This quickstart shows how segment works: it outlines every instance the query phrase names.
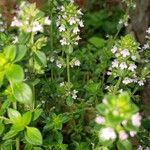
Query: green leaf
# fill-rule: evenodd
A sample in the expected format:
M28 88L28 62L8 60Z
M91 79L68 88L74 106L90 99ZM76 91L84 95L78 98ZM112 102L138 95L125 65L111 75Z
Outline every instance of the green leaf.
M36 51L35 53L37 57L36 61L37 59L37 62L40 62L38 63L44 67L46 67L47 63L46 57L45 53L44 53L40 51Z
M118 140L117 145L118 150L132 150L132 145L130 141L128 140L122 140L124 141Z
M17 55L15 59L15 62L17 62L23 59L23 58L26 54L27 50L27 47L24 45L18 45L17 48Z
M106 113L106 105L104 104L100 104L96 107L98 111L101 115L105 115Z
M44 150L42 148L38 147L34 147L33 150Z
M6 112L9 107L11 103L9 100L5 100L1 106L0 111L0 115L2 115Z
M31 86L29 86L25 83L17 83L13 84L13 94L17 101L24 104L31 104L32 102L32 91L30 87Z
M5 72L4 71L0 71L0 88L3 84L3 83Z
M74 101L72 98L73 97L68 96L66 99L66 104L69 106L73 105Z
M13 83L18 82L22 82L24 79L24 73L22 67L20 65L12 64L7 68L6 72L6 76L10 83L11 82Z
M5 46L4 51L5 56L8 60L13 61L15 59L16 55L16 46L15 45L11 45L6 47Z
M33 121L34 121L39 118L39 117L43 111L42 109L36 109L33 113Z
M31 127L27 127L27 131L25 133L25 138L27 142L33 145L42 145L43 142L41 133L40 132L37 128Z
M32 112L27 112L23 114L22 119L23 123L25 126L30 124L32 116Z
M88 40L88 41L95 46L99 48L101 47L105 47L104 46L106 42L104 39L97 37L93 37Z
M3 140L6 140L12 138L18 134L18 131L12 130L11 130L5 134L4 135Z
M6 141L2 144L0 146L0 150L13 150L12 147L13 149L13 144L12 140L8 140Z
M8 116L13 123L15 123L15 121L21 118L21 115L17 110L9 108L8 111Z
M33 147L34 146L30 144L26 144L24 148L24 150L32 150Z
M24 124L22 122L22 118L19 119L12 125L11 130L16 131L14 132L19 132L24 130L25 128Z
M5 127L2 121L0 121L0 136L2 134L5 128Z

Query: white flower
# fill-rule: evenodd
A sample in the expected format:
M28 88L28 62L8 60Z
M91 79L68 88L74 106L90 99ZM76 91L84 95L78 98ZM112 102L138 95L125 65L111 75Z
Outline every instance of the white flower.
M137 150L143 150L143 148L140 144Z
M64 86L64 82L62 82L61 84L60 82L60 87L63 87Z
M146 31L149 35L150 33L150 26Z
M147 43L148 44L144 44L143 48L142 46L143 50L147 50L145 49L149 48L149 44Z
M140 80L141 81L138 81L139 86L143 86L144 85L144 81Z
M73 18L72 16L69 20L69 24L72 25L76 23L74 16Z
M128 69L132 71L136 71L134 70L138 67L134 64L130 64Z
M33 23L32 32L36 32L34 33L39 32L43 32L43 26L41 25L36 21L34 22Z
M128 25L128 22L124 22L125 27L129 26Z
M62 32L66 30L64 25L62 25L59 27L59 31Z
M15 36L14 35L12 43L15 44L18 42L18 38L19 37Z
M126 140L128 138L128 134L124 131L120 131L119 134L119 139L122 140Z
M75 60L74 65L75 66L80 66L81 64L79 60Z
M79 35L76 37L77 42L78 41L81 39Z
M50 21L49 17L45 17L44 24L46 25L50 25L51 23L51 19Z
M130 51L129 53L128 49L125 49L120 52L123 56L124 57L126 57L130 55Z
M132 60L136 61L134 60L136 60L136 56L132 56L132 58L131 56Z
M11 25L13 27L18 27L22 26L22 22L20 21L15 17L14 17L12 22Z
M115 57L119 57L120 55L120 53L116 53L115 56Z
M77 14L82 15L84 14L82 12L80 8L77 12Z
M64 38L60 40L61 45L68 45L67 42L68 41Z
M123 62L119 65L121 70L123 70L127 68L127 64L124 62Z
M50 62L54 62L54 57L50 57Z
M62 68L62 66L61 62L57 60L56 62L56 66L59 68Z
M134 81L130 78L127 77L121 82L126 85L133 82Z
M130 136L133 137L138 133L135 131L130 131Z
M122 125L126 125L127 124L127 120L123 120L122 123Z
M114 129L110 128L112 127L106 127L108 128L103 128L99 131L99 135L100 139L105 140L115 140L116 138L117 137L115 132Z
M73 99L77 99L77 95L78 91L77 90L73 90L72 93L72 97Z
M121 18L119 21L119 24L123 24L123 20Z
M141 119L142 119L139 113L137 113L133 115L131 119L132 120L132 124L137 127L139 127L141 124Z
M111 50L111 51L113 54L116 53L117 49L116 45L115 47L114 45L112 49Z
M115 59L112 63L112 68L118 68L119 64L120 63L116 60Z
M74 0L70 0L71 3L74 3Z
M79 26L82 27L84 27L83 21L81 19L79 22Z
M66 10L65 9L64 6L61 6L60 9L62 12Z
M73 33L76 34L81 31L79 29L78 26L77 28L76 26L73 30Z
M111 71L107 71L107 75L112 75L112 72Z
M105 121L104 117L100 116L98 116L95 118L95 122L98 124L101 124L105 122Z
M102 101L103 104L108 104L108 102L106 98L105 97Z
M60 21L57 20L56 23L57 28L60 24Z

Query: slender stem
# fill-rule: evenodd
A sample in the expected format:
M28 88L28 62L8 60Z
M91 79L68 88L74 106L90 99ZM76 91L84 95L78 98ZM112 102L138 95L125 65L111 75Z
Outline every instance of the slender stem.
M115 86L114 93L116 94L120 86L122 79L122 77L119 77L117 84Z
M34 85L32 86L33 98L32 109L34 109L35 105L35 86Z
M13 123L10 121L11 120L3 116L0 116L0 120L1 119L10 123Z
M54 43L53 38L53 0L49 0L48 3L49 1L50 11L50 17L51 21L50 30L50 48L52 52L54 48L54 46L53 41ZM53 68L51 68L51 79L52 81L54 77L53 72Z
M17 102L13 102L13 109L17 109Z
M20 150L20 139L18 138L16 138L16 150Z
M20 150L20 140L18 136L16 139L16 150ZM13 108L17 110L17 102L13 102Z
M68 53L66 57L67 69L67 79L70 84L70 59Z

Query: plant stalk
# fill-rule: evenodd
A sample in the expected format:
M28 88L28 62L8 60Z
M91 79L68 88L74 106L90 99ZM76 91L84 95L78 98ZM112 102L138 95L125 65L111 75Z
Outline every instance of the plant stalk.
M66 58L67 68L67 78L69 84L70 82L70 58L68 54L67 54Z
M20 140L18 136L16 139L16 150L20 150ZM13 102L13 109L16 109L17 111L17 102Z

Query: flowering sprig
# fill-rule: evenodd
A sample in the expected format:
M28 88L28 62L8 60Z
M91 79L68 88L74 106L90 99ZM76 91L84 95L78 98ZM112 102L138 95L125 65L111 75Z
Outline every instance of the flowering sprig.
M0 14L0 32L4 32L6 30L7 26L5 22L3 20L1 12Z
M138 107L133 103L131 101L128 93L124 92L123 92L117 96L111 95L106 96L103 100L103 102L99 105L97 107L98 114L95 120L99 129L99 133L98 133L101 145L105 146L109 146L113 144L116 140L119 140L119 142L123 142L127 141L129 137L134 137L137 133L141 124L141 117L138 111Z
M11 24L12 27L18 27L20 31L22 31L26 32L31 33L31 32L36 34L38 32L42 32L44 31L44 27L42 26L46 25L50 25L51 23L51 19L50 21L49 17L44 17L44 13L43 13L39 10L36 8L35 2L34 4L31 4L27 2L22 2L19 7L17 11L16 12L16 17L15 15Z
M58 26L60 37L61 37L60 42L62 46L67 45L78 45L78 41L82 38L79 37L80 30L79 27L84 27L83 22L81 19L82 14L83 15L80 9L77 8L77 6L75 6L72 2L67 5L66 4L60 7L59 9L59 13L56 25Z
M143 86L145 81L145 75L144 77L140 71L139 73L139 62L141 61L139 53L139 44L136 42L134 40L131 35L126 35L128 36L123 37L115 44L111 50L113 57L114 58L108 71L107 74L116 79L118 78L120 79L118 83L116 83L118 90L120 85L124 85L125 87L128 85L132 84L140 86ZM109 89L110 91L110 88Z
M76 100L78 98L77 93L78 95L78 91L74 89L73 90L73 85L71 83L65 82L61 82L58 88L58 92L62 98L66 100L67 105L72 105L73 104L73 100Z

